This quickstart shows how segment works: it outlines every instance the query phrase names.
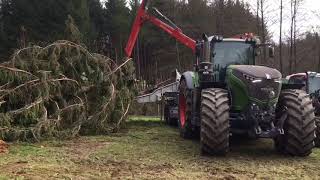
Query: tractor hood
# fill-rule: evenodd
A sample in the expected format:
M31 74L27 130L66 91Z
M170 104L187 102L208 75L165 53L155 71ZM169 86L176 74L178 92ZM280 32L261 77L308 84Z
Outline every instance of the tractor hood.
M244 110L250 105L255 104L267 108L273 106L277 103L278 99L281 89L281 80L282 74L277 70L272 68L260 66L244 65L230 65L227 69L227 74L226 78L228 87L231 91L233 108L237 110Z
M245 78L251 78L268 79L280 79L282 76L280 72L278 70L271 68L263 66L244 65L232 65L228 67L230 68L237 71L242 74Z

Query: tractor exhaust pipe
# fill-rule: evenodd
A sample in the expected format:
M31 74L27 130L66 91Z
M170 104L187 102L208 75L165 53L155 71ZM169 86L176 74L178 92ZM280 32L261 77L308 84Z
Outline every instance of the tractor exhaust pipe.
M205 34L203 34L202 39L203 39L202 46L201 58L201 62L199 65L199 72L200 86L204 88L205 88L207 84L214 81L213 74L213 65L211 53L212 47L211 49L211 44L207 35Z
M211 62L211 49L209 40L207 35L205 34L202 35L203 43L203 58L202 62Z

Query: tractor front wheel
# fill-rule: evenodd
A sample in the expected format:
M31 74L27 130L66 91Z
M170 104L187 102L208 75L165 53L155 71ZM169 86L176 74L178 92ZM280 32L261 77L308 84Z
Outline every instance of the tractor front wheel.
M279 98L279 102L277 112L282 114L277 116L280 117L285 115L286 117L284 124L284 135L278 136L275 140L275 147L279 152L295 156L307 156L311 153L314 146L315 134L315 118L314 109L310 98L304 91L300 90L284 90L281 94Z
M214 155L225 155L229 150L229 126L230 128L229 119L229 103L228 94L226 90L220 89L206 89L202 91L201 102L201 131L200 135L201 139L201 150L203 154Z

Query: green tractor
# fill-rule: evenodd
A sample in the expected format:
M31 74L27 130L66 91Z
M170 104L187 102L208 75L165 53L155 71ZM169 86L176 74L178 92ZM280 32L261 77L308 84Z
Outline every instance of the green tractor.
M274 139L275 148L280 152L296 156L306 156L310 154L314 146L315 132L315 117L311 99L307 93L294 84L283 84L281 80L282 74L278 71L271 68L260 66L255 66L255 56L260 45L258 40L254 38L235 39L235 38L224 39L212 37L204 40L204 46L206 46L204 53L199 53L201 61L194 72L187 72L182 75L182 79L180 84L179 101L179 122L180 132L183 137L190 138L198 131L200 131L201 143L201 151L207 154L224 155L229 151L229 145L230 135L235 136L239 134L245 134L255 138L270 138Z
M258 38L249 33L231 38L224 38L220 36L214 36L208 37L204 34L201 40L196 41L186 36L175 24L153 7L154 16L148 7L149 0L143 0L136 17L126 49L127 57L131 56L132 51L141 27L146 22L152 23L188 47L195 53L194 70L183 73L181 77L178 95L178 124L181 136L185 138L191 138L200 134L201 151L205 154L212 155L225 155L229 150L230 136L247 135L253 138L269 138L273 139L277 151L295 156L307 156L311 153L314 146L315 132L315 115L311 100L308 94L295 84L282 83L282 74L276 69L256 65L255 59L261 48L268 44L261 44ZM275 52L270 46L269 51L271 58Z
M317 128L316 129L316 136L315 143L316 147L320 147L320 73L312 72L307 72L305 73L299 73L290 75L286 77L286 79L287 83L292 84L298 85L299 84L301 85L301 89L305 90L310 96L312 100L313 105L315 109L316 123Z

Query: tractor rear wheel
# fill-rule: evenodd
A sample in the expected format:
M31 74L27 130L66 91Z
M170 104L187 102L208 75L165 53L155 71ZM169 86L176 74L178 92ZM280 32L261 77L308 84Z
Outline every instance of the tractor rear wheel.
M228 92L223 89L206 89L202 91L201 102L201 130L200 134L201 140L201 150L203 154L214 155L225 155L229 150L229 126L230 128L229 119L229 105Z
M307 156L311 153L314 146L315 134L315 118L314 109L310 98L305 91L299 90L284 90L281 94L279 98L279 102L277 112L280 113L286 112L286 118L284 124L284 135L278 136L275 140L275 147L279 152L295 156Z
M316 147L320 147L320 117L316 117L316 134L315 145Z
M178 109L179 117L178 124L181 137L188 139L192 138L194 135L194 134L191 122L192 120L192 90L188 89L187 86L186 80L182 79L179 88L179 105Z

